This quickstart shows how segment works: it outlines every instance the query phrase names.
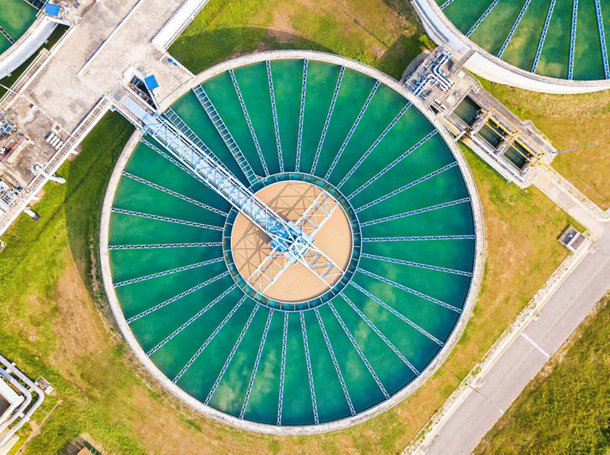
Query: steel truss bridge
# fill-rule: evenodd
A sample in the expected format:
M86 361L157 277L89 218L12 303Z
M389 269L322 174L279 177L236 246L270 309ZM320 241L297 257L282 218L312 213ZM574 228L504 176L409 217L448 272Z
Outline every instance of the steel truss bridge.
M153 139L195 177L210 187L230 203L233 207L261 230L269 239L270 252L247 279L249 283L256 291L263 293L273 285L290 265L300 263L329 289L343 277L345 271L315 245L315 236L332 215L339 205L323 190L295 222L286 220L257 197L245 186L214 156L212 152L179 117L172 109L163 114L151 110L150 106L129 93L115 106L119 112L144 133ZM232 149L237 148L237 144L231 141ZM210 103L209 98L205 97L206 104ZM242 154L237 149L231 152ZM213 106L205 106L214 110ZM156 145L148 143L152 148Z

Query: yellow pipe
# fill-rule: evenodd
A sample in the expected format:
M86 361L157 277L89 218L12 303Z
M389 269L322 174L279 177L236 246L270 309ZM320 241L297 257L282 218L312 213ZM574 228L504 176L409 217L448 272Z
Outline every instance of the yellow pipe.
M540 160L539 154L535 153L530 147L526 146L523 142L518 139L519 134L518 132L518 128L515 128L515 132L510 131L499 122L492 117L492 114L495 114L507 123L514 127L511 122L495 110L492 108L488 111L484 110L482 111L486 113L485 117L489 119L511 137L512 142L516 142L527 151L536 159L534 160L523 153L518 149L514 147L513 148L527 160L531 163L535 163Z

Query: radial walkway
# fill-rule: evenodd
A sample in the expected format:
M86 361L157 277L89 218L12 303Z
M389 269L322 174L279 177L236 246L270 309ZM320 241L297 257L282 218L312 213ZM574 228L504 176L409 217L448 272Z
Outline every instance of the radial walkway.
M243 420L256 376L268 334L272 318L275 310L271 309L268 314L265 326L257 352L250 379L248 385L245 397L242 405L239 417L242 421Z
M405 113L411 107L411 103L407 102L399 112L383 131L377 138L362 155L350 170L346 174L339 183L336 188L340 189L356 171L367 158L376 148L379 144L387 135Z
M322 148L324 144L327 133L338 95L342 82L345 71L345 67L341 67L341 69L337 81L333 94L330 105L324 125L318 145L312 166L311 173L314 174L315 172Z
M260 144L253 125L248 111L240 88L235 76L234 71L230 68L229 73L243 113L248 126L251 137L254 144L260 161L266 176L269 176L269 172L267 164L264 158Z
M499 51L497 55L498 58L501 58L503 54L515 33L515 32L527 10L532 0L527 0L520 11L509 32Z
M501 0L494 0L479 19L476 21L466 34L467 37L470 37L474 32L489 15L499 2Z
M571 25L570 46L569 56L568 71L568 79L572 80L574 71L574 60L576 37L577 28L578 12L578 0L573 0L572 19Z
M279 164L280 168L280 172L284 172L285 168L284 167L283 155L281 141L280 131L278 119L277 108L273 79L271 65L269 61L265 61L268 83L271 103L276 144Z
M313 235L305 235L303 224L312 221L308 208L297 223L287 221L271 209L245 187L216 159L211 151L192 131L173 110L169 109L164 116L149 113L141 103L128 96L124 100L119 110L133 123L153 138L188 169L230 203L271 238L270 244L272 251L257 268L253 277L255 289L269 288L289 265L298 261L329 288L346 272L314 245ZM154 219L208 229L221 229L220 227L184 220L143 213L113 207L114 212ZM202 88L198 97L205 110L218 117L214 127L226 130L225 143L236 144L205 93ZM313 229L317 231L332 214L329 210ZM312 205L313 210L318 209L318 199ZM267 63L269 81L271 85L270 67ZM274 115L274 126L278 120Z
M208 311L224 298L238 286L234 284L222 293L191 317L184 323L146 353L149 357L159 350L166 344L177 336ZM151 313L142 313L141 317Z
M47 3L46 1L38 0L23 0L24 2L37 9L38 10L42 10L46 4Z
M600 0L595 0L596 16L600 41L604 69L605 77L610 79L610 67L609 62L607 44L606 46L605 32L602 13L601 2Z
M13 43L14 45L15 41L11 36L4 28L0 26L0 34L6 38L12 45Z
M212 121L216 129L220 135L223 141L239 165L242 171L250 183L253 184L257 182L258 178L245 158L241 150L226 126L208 95L202 87L199 85L193 89L193 90L199 101L207 114Z
M328 179L331 175L351 139L354 133L372 100L379 87L380 83L379 81L376 81L356 118L353 123L348 133L333 160L326 174L325 179Z
M542 32L532 67L531 72L536 72L536 71L544 45L549 28L555 6L557 0L551 0L548 12L545 20Z
M305 112L306 92L307 82L308 60L305 58L303 66L303 78L301 90L301 100L299 114L299 123L297 137L298 135L297 141L296 164L296 169L297 173L300 169L301 153L303 134L304 116Z
M195 292L227 276L229 272L224 272L213 277L207 280L160 303L128 319L127 322L131 323L160 309L168 305L181 299L186 296ZM201 264L203 265L208 265L214 263L220 262L220 260L212 260ZM171 271L171 273L175 273L177 269ZM181 268L181 271L186 270L186 268ZM199 266L200 264L195 264Z

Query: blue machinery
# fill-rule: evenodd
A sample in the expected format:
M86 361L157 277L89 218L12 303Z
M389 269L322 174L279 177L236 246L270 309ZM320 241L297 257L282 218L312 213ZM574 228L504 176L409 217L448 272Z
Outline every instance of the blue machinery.
M344 270L315 246L314 236L330 217L338 205L325 191L321 191L314 201L303 213L297 221L287 221L264 203L247 188L220 162L215 158L211 151L188 127L173 111L163 115L153 112L140 100L128 95L115 107L133 124L156 141L197 178L213 189L268 236L269 253L247 280L256 291L263 292L273 285L285 270L292 264L300 263L320 280L330 289L344 275ZM215 124L228 147L237 159L241 153L210 102L207 109L213 110L218 118ZM202 103L207 105L208 97L200 90L198 97ZM255 176L250 170L246 174L251 181Z
M445 93L450 89L453 84L449 77L441 68L451 60L452 53L446 50L442 50L430 63L426 60L406 82L406 87L415 95L422 99L425 99L425 91L431 86L437 86Z

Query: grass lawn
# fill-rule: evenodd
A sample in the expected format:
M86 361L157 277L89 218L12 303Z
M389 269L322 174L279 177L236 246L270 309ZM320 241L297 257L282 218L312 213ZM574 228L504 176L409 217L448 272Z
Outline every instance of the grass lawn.
M558 156L553 162L553 167L569 180L594 202L604 209L610 209L610 91L606 91L580 95L553 95L531 92L481 80L483 86L521 118L532 120L536 125L551 141L557 149L562 150L598 143L582 149L568 151Z
M295 48L328 51L352 58L380 69L395 78L399 78L409 62L425 48L434 47L407 1L403 0L317 0L295 0L288 2L277 0L237 0L233 1L211 0L170 49L170 53L192 71L197 73L228 58L260 50ZM610 117L610 97L608 91L591 94L567 96L542 94L482 81L485 88L524 119L531 119L551 140L559 150L595 143L599 145L567 152L554 160L554 167L603 209L610 207Z
M57 394L47 399L35 418L38 423L61 400L60 404L41 432L27 447L25 453L38 454L54 453L77 435L84 434L107 453L223 453L229 451L244 453L280 452L285 453L395 453L400 451L425 423L566 255L555 238L570 219L534 188L523 192L506 183L472 153L466 152L479 186L486 220L488 254L481 296L465 334L445 365L427 384L402 404L374 419L353 429L321 436L284 438L246 433L210 420L187 408L167 393L147 375L114 329L98 279L97 242L100 210L107 182L115 161L133 129L116 114L109 114L84 141L80 155L60 169L59 174L69 179L66 185L49 184L45 189L46 195L36 207L43 220L36 223L26 216L21 216L4 238L9 245L0 255L0 343L3 355L16 362L29 376L43 375L56 386ZM22 442L32 429L23 431Z
M501 454L524 453L532 454L553 453L607 453L610 448L610 296L606 296L599 304L597 311L591 314L560 350L551 359L549 364L534 379L480 443L475 452L479 454Z
M479 299L465 333L444 366L421 389L395 408L364 424L342 432L310 437L277 437L242 432L203 417L169 395L145 372L114 328L100 284L97 255L97 239L102 198L114 163L132 130L117 114L109 114L84 141L81 154L72 162L66 163L58 172L69 181L64 187L50 183L45 189L46 195L36 207L43 220L37 223L22 215L3 239L9 244L0 255L0 341L3 355L15 361L29 376L43 375L57 387L57 396L49 398L34 419L38 422L61 400L59 407L24 453L34 454L54 453L77 435L84 434L106 453L200 454L205 453L399 453L440 406L567 254L555 238L571 219L534 188L523 191L508 184L471 152L465 151L480 191L485 219L487 254L484 279ZM406 2L395 0L345 0L338 2L303 0L284 2L273 0L223 2L212 0L170 50L195 73L229 57L258 49L303 47L328 50L369 63L396 77L428 42ZM30 429L21 434L24 442Z
M278 0L237 0L231 1L211 0L168 51L193 72L197 73L228 58L256 51L272 49L311 49L331 52L355 59L376 67L396 78L400 77L409 62L425 48L434 46L424 32L410 5L404 0L295 0L289 2Z

